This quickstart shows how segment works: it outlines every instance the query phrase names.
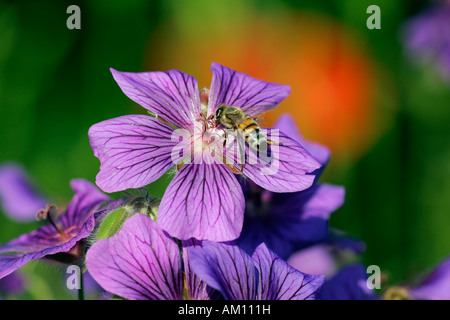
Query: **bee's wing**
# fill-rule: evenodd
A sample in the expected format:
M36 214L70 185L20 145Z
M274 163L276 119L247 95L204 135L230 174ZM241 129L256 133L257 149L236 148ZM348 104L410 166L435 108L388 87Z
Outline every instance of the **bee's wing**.
M238 126L243 122L245 121L245 118L237 114L227 114L227 117L230 121Z
M242 108L242 111L246 114L252 117L257 120L257 119L262 118L264 114L268 111L275 109L277 106L276 104L272 104L270 105L257 105L249 107Z

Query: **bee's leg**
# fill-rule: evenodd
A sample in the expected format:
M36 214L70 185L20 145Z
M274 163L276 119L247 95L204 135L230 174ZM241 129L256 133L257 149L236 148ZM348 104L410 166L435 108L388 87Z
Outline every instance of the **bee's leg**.
M223 147L224 149L227 141L228 133L225 129L224 131L224 138Z
M277 145L281 146L284 144L281 142L275 142L271 140L268 139L267 142L267 144L272 145Z
M159 116L156 116L156 119L170 126L173 126L171 123L165 120Z
M245 164L245 156L246 158L245 149L245 142L242 141L243 137L243 136L238 134L236 138L237 138L237 142L239 147L240 158L241 164L241 171L243 171Z
M232 173L237 174L243 175L243 174L242 170L240 170L233 165L232 165L225 163L228 168L229 168Z

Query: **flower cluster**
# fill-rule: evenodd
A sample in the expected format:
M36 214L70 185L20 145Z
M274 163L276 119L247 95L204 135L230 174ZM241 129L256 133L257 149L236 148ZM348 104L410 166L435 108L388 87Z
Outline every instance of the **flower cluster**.
M113 76L124 93L147 110L149 115L127 115L94 124L88 133L91 146L101 165L95 182L103 192L127 191L127 196L113 200L87 181L80 179L70 182L75 195L65 209L59 209L35 193L23 170L11 164L0 167L0 197L5 212L19 220L27 220L33 215L48 222L38 229L0 246L0 281L16 276L14 272L29 262L38 259L79 266L108 294L125 299L174 300L190 299L201 300L234 300L374 299L377 295L365 285L367 278L362 264L348 264L340 269L336 266L344 261L345 251L357 256L363 249L362 243L328 227L329 216L343 205L345 193L344 187L319 182L319 178L330 158L330 152L326 147L303 139L289 115L282 115L273 128L261 128L258 123L259 115L278 105L291 92L288 86L265 82L214 63L212 67L213 78L210 87L199 90L195 78L179 71L132 73L112 70ZM427 293L449 279L448 263L444 262L435 276L421 287L408 288L408 297L428 298ZM158 179L166 172L175 173L161 200L151 198L144 187Z

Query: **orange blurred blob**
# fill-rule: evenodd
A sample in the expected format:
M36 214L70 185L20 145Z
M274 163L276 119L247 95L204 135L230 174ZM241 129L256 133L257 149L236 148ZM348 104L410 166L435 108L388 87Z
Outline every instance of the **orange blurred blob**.
M376 131L376 110L374 106L376 79L375 69L370 57L366 54L355 38L336 21L328 17L305 13L279 13L269 16L255 13L252 17L230 24L225 28L206 28L197 33L194 28L178 29L170 24L162 26L150 43L147 68L153 70L179 69L196 77L200 87L209 86L211 80L210 63L214 61L262 80L291 85L291 94L276 110L266 114L266 119L260 125L272 125L281 113L290 113L294 118L301 132L307 139L322 143L332 149L333 157L354 158L363 153L374 139Z

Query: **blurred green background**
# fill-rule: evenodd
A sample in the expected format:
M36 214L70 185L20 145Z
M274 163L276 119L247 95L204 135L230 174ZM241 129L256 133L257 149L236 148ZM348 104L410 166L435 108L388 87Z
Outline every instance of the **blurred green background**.
M66 203L73 196L68 182L74 178L84 178L94 182L100 164L90 148L87 132L91 125L103 120L127 114L144 114L145 110L127 98L112 78L109 68L131 72L178 69L197 77L200 87L209 86L211 61L218 62L261 79L291 85L292 93L266 121L271 125L282 112L291 112L305 137L328 146L332 151L332 158L320 181L346 186L346 204L332 215L330 225L365 240L367 248L362 258L367 265L376 264L388 275L388 283L410 281L417 273L429 269L450 253L450 175L449 113L450 85L440 77L434 66L417 64L407 59L401 40L402 29L407 20L424 9L430 1L357 0L313 1L277 0L196 0L184 1L176 0L10 1L0 0L0 162L15 161L23 165L44 195L58 203ZM25 297L39 299L72 298L64 288L53 284L53 269L39 262L29 264L24 269L34 287ZM0 219L0 244L35 228L36 223L20 224L2 215ZM381 10L381 30L366 28L367 6L377 4ZM77 4L81 10L81 29L69 30L66 26L68 5ZM166 175L149 187L152 195L160 197L171 178Z

